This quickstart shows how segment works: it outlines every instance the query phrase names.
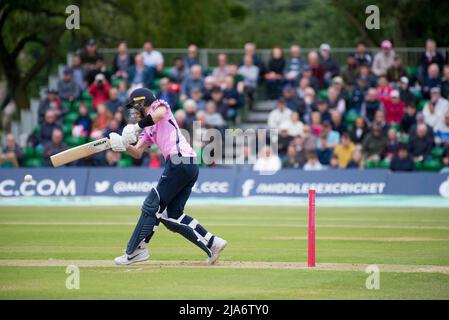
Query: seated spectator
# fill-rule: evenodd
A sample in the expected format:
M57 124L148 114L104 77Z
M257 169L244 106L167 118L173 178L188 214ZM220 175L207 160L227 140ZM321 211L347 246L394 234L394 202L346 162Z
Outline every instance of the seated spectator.
M329 112L328 103L324 100L318 100L316 106L317 104L317 110L320 114L321 120L322 122L327 121L331 121L331 112Z
M154 169L160 168L162 167L164 163L164 159L160 153L160 152L156 146L152 146L149 150L149 154L145 156L142 163L142 167L144 167Z
M443 75L441 85L441 93L442 97L448 100L449 100L449 65L445 65L443 71Z
M83 89L87 86L84 80L85 75L85 71L83 70L81 57L77 54L74 54L72 58L71 69L73 72L73 78L80 88Z
M111 111L111 113L114 113L121 108L123 108L124 104L119 98L119 92L117 88L113 87L111 87L109 91L109 99L106 104L108 108L109 111Z
M327 140L327 136L325 133L321 133L321 134L318 141L320 142L318 147L317 148L317 155L319 162L323 165L329 165L331 157L333 153L333 148L328 145Z
M4 147L2 149L0 153L0 165L3 165L2 166L6 163L10 163L11 165L15 167L19 167L23 165L23 153L22 149L16 142L14 135L10 133L6 135L6 143Z
M79 110L79 114L77 118L74 123L74 125L72 131L72 135L77 136L89 137L92 129L92 121L89 114L88 109L85 103L86 102L80 102L78 110Z
M420 82L424 81L426 71L430 65L435 64L441 69L443 66L444 61L444 57L437 50L437 46L435 40L431 39L427 39L425 46L425 52L421 53L421 54L418 60L417 67L417 75Z
M110 87L109 82L108 82L103 74L98 74L95 78L95 80L89 88L88 91L91 96L92 96L94 109L97 109L98 104L102 104L107 103L110 97L109 96Z
M279 129L278 142L277 140L278 148L278 154L282 161L284 159L287 153L287 151L288 147L293 139L293 137L289 135L288 131L289 127L287 122L282 122L280 127Z
M226 122L222 116L222 114L218 112L217 111L216 105L215 101L211 100L209 101L208 101L206 105L205 116L205 123L206 127L211 128L215 128L220 130L224 129L225 126L226 128Z
M346 124L343 121L342 115L339 111L335 110L332 110L331 114L331 118L330 121L332 126L332 130L333 130L339 133L340 135L348 131Z
M185 129L186 127L186 122L185 124L186 118L186 112L183 110L185 109L179 109L174 112L174 117L179 128L181 129Z
M396 54L394 58L393 63L387 70L387 74L386 75L389 82L395 84L399 82L401 77L407 76L407 74L405 66L403 65L402 60L400 56Z
M305 95L305 92L306 88L310 87L310 82L308 78L304 77L302 77L299 82L299 84L296 90L296 93L299 99L303 99Z
M442 144L449 142L449 110L444 116L444 122L440 123L435 129L435 142L437 145Z
M196 118L197 109L197 105L194 100L189 99L184 102L183 108L184 106L185 115L185 119L184 123L185 125L185 129L189 131L190 132L192 132L193 126L193 122L194 122Z
M97 60L102 58L102 56L99 52L98 53L96 40L92 39L88 40L84 48L81 50L80 55L83 64L88 70L92 68L93 68L93 66L97 61Z
M319 137L323 128L321 117L321 115L318 111L314 111L311 115L311 121L310 125L312 132L313 135L317 137Z
M304 147L305 147L304 143L305 143L304 139L300 136L295 136L292 141L290 145L293 146L298 158L301 165L302 166L305 162L305 158L306 152ZM315 144L313 146L312 151L315 152L316 150L316 141ZM307 143L310 144L310 143L311 142Z
M200 65L198 57L198 49L196 45L192 44L188 46L187 50L187 54L183 59L185 65L188 70L191 70L191 67L195 65Z
M316 153L310 153L307 157L307 162L304 164L303 169L306 171L319 171L325 169L325 168L319 161Z
M267 95L268 99L273 100L279 98L283 75L286 63L284 57L282 48L278 47L273 47L271 52L271 56L268 65L267 71L264 76L267 84Z
M301 119L306 123L310 123L311 121L311 112L317 109L316 104L316 97L315 90L311 87L309 87L305 89L305 91L304 98L300 99L299 102L298 110L297 110L299 114Z
M326 135L327 139L327 144L332 148L333 148L339 143L340 139L340 134L336 131L333 130L332 127L331 123L329 121L325 121L324 123L323 121L322 132L322 133ZM320 147L319 143L318 142L318 147Z
M93 121L92 129L91 134L90 136L94 139L96 139L102 136L102 133L106 128L108 124L112 118L112 114L111 113L107 108L105 104L98 104L97 109L97 114Z
M391 99L384 102L385 115L386 121L391 124L399 124L404 114L404 111L405 107L404 102L400 100L400 94L397 90L393 90L391 93Z
M342 77L338 76L335 76L332 80L330 86L334 88L337 94L339 100L340 99L344 99L345 101L349 99L349 93L346 89L346 86Z
M332 154L330 159L329 162L329 166L328 164L327 168L332 169L340 169L340 167L339 163L338 156L334 154Z
M152 42L148 41L146 41L143 46L143 50L142 54L144 61L144 65L149 68L154 70L157 72L161 72L163 69L164 64L164 60L163 56L159 51L155 50L154 50Z
M397 155L394 155L390 163L389 169L392 171L414 171L415 169L415 164L412 157L409 154L406 145L402 144L399 144L398 148Z
M228 111L228 118L234 123L236 122L237 112L242 103L242 98L236 87L234 85L234 78L231 76L227 76L224 81L223 98L223 102L226 106Z
M76 100L78 100L81 94L81 87L77 84L73 78L73 73L72 69L68 68L66 68L63 73L63 78L58 81L58 92L59 98L63 101L67 101L71 103Z
M52 137L53 130L56 129L62 130L61 129L60 125L56 123L56 113L55 111L50 109L46 111L43 123L41 123L41 124L38 136L38 142L43 146L47 143L51 141Z
M117 133L122 134L123 127L124 128L127 124L127 123L125 119L124 112L120 110L117 110L113 115L113 119L115 119L118 123L119 126L117 130Z
M380 76L378 79L378 85L376 89L377 99L383 104L390 100L391 94L393 90L393 89L389 84L387 79L386 76Z
M206 100L206 101L211 99L211 96L212 90L216 88L217 86L215 80L212 76L206 76L204 79L204 87L202 91L203 93L203 99Z
M184 80L181 87L181 96L179 100L184 101L192 96L191 95L192 90L197 89L201 89L199 90L204 91L205 87L204 86L204 81L202 73L202 67L196 64L191 67L190 72L190 73Z
M374 122L371 132L367 134L367 135L363 141L362 146L362 150L364 157L368 160L379 161L381 158L381 156L387 142L386 138L384 134L380 125Z
M244 91L248 100L248 106L250 110L253 108L255 97L255 93L257 85L259 73L259 69L253 62L253 57L249 55L245 55L243 62L243 65L238 69L238 73L243 77L244 87Z
M396 130L392 128L388 130L387 137L387 142L384 149L382 156L383 158L387 160L391 160L398 150L398 138Z
M338 157L338 163L340 168L346 168L348 164L351 160L355 149L355 145L351 142L350 137L348 133L344 133L341 137L341 142L335 146L334 150L334 154Z
M354 126L351 132L350 133L350 137L352 141L356 144L361 144L366 136L368 132L368 129L365 121L364 118L360 117L356 119Z
M410 128L416 124L416 117L417 113L416 112L416 108L414 104L410 104L406 106L405 113L400 122L401 132L405 134L409 134Z
M288 120L280 124L281 127L284 123L288 128L288 134L293 137L298 136L303 136L304 132L304 124L300 121L298 112L292 112L291 115L290 120Z
M293 111L297 111L297 110L299 106L299 100L296 95L295 90L290 85L286 85L283 90L282 93L282 95L285 101L288 108Z
M119 121L115 120L117 119L112 118L108 123L105 129L103 131L101 136L108 137L110 133L115 132L119 134L122 134L118 131L120 131L120 126Z
M49 88L47 91L47 95L44 99L40 100L38 111L38 119L39 123L44 122L45 113L49 110L54 110L56 114L58 120L61 121L64 116L70 111L65 105L61 104L59 98L57 94L57 90Z
M318 91L320 88L320 83L318 79L315 76L311 68L307 63L303 68L302 77L308 80L311 88L312 87L315 91Z
M218 87L214 87L211 92L211 101L214 101L216 106L216 111L220 113L222 115L223 119L227 120L228 112L228 107L223 101L223 94L222 90Z
M363 65L359 66L359 77L362 77L367 79L367 83L369 87L376 87L378 83L378 76L377 76L373 73L372 72L368 65Z
M288 59L285 65L283 73L285 81L295 87L296 82L298 81L301 74L306 64L306 63L301 57L301 48L297 45L292 45L290 49L290 59Z
M409 134L409 140L414 138L415 135L416 137L417 127L419 125L425 125L427 129L427 135L429 140L434 141L434 131L433 127L432 127L426 123L425 118L422 112L418 112L416 116L416 123L412 126L410 127Z
M175 60L174 65L170 70L169 74L170 80L178 84L182 84L183 80L184 81L189 74L189 68L185 66L184 60L178 57Z
M331 49L330 45L325 43L324 43L320 45L319 53L320 63L324 68L325 72L324 78L328 80L340 74L340 69L338 64L334 57L332 57L330 53Z
M365 97L365 99L361 106L361 115L366 119L368 123L372 123L374 121L374 117L376 112L383 107L381 103L377 98L377 92L375 88L370 88L367 93Z
M358 80L357 81L353 91L352 92L351 101L350 99L351 106L351 110L354 110L356 113L361 114L361 112L362 106L365 100L365 97L367 93L369 88L368 83L368 79L365 77L360 77L356 79Z
M358 76L358 68L357 61L354 55L355 54L348 54L346 60L346 64L342 67L341 74L342 77L344 81L348 86L352 87L356 84L356 80Z
M371 54L367 52L366 47L366 46L363 42L359 42L356 47L356 52L354 56L357 62L358 66L365 65L370 66L372 62L372 58Z
M278 156L274 154L269 146L265 146L259 153L259 155L253 167L253 171L257 171L261 174L273 174L279 170L280 168L281 170L282 165L281 161Z
M61 129L56 127L52 130L51 135L51 139L45 143L43 150L43 157L45 165L46 166L52 166L50 158L53 155L66 150L68 149L67 145L63 142L63 133Z
M316 152L318 143L317 142L317 138L316 136L312 134L312 130L310 126L305 124L304 129L303 148L304 152L308 153L312 152Z
M176 94L169 89L169 79L165 77L160 80L160 88L157 92L156 95L157 99L161 99L166 101L170 106L170 107L173 112L176 108L178 103L178 99Z
M215 80L217 85L221 87L224 85L225 79L229 74L229 67L227 61L227 55L224 53L220 53L217 57L217 61L218 65L213 71L211 75Z
M308 64L311 70L313 76L318 82L318 87L319 89L323 88L325 83L324 82L326 71L323 66L320 62L318 53L314 51L310 51L308 55Z
M288 147L286 156L282 162L282 167L285 168L292 168L296 169L301 168L302 164L299 156L293 144L290 144Z
M361 151L359 148L355 148L353 152L352 157L351 159L346 167L348 169L363 169L364 167L363 156Z
M287 108L285 101L282 97L278 101L275 109L271 111L268 117L268 126L271 128L275 128L279 129L281 124L282 123L289 120L291 116L292 111L291 110Z
M406 105L414 104L415 100L415 96L413 94L410 90L409 85L409 79L404 76L400 78L399 87L400 98L404 103Z
M416 128L416 134L411 137L409 141L409 152L416 162L417 161L430 160L434 141L430 139L427 133L427 127L423 124L418 124Z
M387 135L389 128L390 130L390 125L386 122L385 117L385 112L384 114L383 110L377 110L375 114L374 121L374 123L378 124L381 128L385 136Z
M112 65L112 72L115 78L124 79L128 79L128 71L133 63L134 59L128 52L128 46L125 41L121 41L118 46L116 55L114 57Z
M339 92L337 90L334 86L330 86L328 89L327 94L327 100L329 107L330 110L337 110L341 113L343 114L345 112L346 108L346 102L343 98L339 96Z
M128 86L126 81L123 80L119 82L118 89L118 98L121 103L122 106L125 105L128 99Z
M103 59L99 58L96 62L91 69L87 72L86 77L87 87L88 87L94 82L97 75L99 74L103 74L106 79L106 80L110 81L111 77L107 67Z
M104 152L105 158L105 160L102 166L112 167L116 167L121 159L121 153L119 152L114 152L110 150L106 150L108 151Z
M441 96L441 90L438 86L431 89L431 98L425 106L424 105L423 113L426 123L434 129L444 123L444 116L449 110L449 101Z
M145 65L144 58L142 54L137 54L134 59L135 63L134 65L131 65L128 71L128 82L132 90L135 88L143 87L147 88L151 88L152 83L154 79L154 70Z
M191 99L196 102L198 110L200 110L204 111L206 107L206 99L205 101L202 91L199 89L201 88L194 88L191 92Z
M386 75L387 73L388 68L390 68L393 64L395 55L396 55L389 40L384 40L381 44L381 50L375 55L374 60L372 66L372 70L375 75L378 76Z
M428 68L428 70L426 76L424 77L421 90L423 98L428 99L430 98L431 94L431 89L435 87L441 87L441 79L439 75L439 68L437 64L431 64Z

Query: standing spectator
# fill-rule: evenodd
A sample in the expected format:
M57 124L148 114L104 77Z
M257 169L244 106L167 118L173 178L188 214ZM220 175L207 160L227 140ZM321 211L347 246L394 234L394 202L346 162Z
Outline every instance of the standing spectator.
M74 54L72 58L71 68L73 72L73 78L80 88L84 89L86 86L86 82L85 84L84 77L85 71L83 70L81 57L77 54Z
M404 144L399 144L398 149L397 155L393 156L389 167L391 171L414 171L415 169L415 164L412 157L409 154L407 148Z
M150 88L152 84L154 77L154 69L147 67L144 63L144 58L142 54L137 54L135 57L135 64L130 67L128 71L128 82L131 87L131 89L141 87Z
M356 47L355 60L356 58L357 63L359 66L364 65L370 66L372 62L372 58L371 54L367 52L366 47L366 46L363 42L359 42Z
M409 151L415 161L423 161L431 159L431 154L433 146L433 142L427 133L427 127L422 124L418 124L416 128L416 134L410 138L409 145Z
M239 68L238 73L243 76L244 80L244 91L248 100L248 105L249 109L252 109L254 103L255 97L255 93L257 85L259 72L259 68L253 63L253 57L249 55L245 55L244 60L244 64Z
M191 67L191 70L189 76L185 78L182 84L181 89L181 95L180 99L181 101L185 101L186 99L191 97L191 93L193 89L199 89L203 92L205 88L204 85L204 81L202 73L202 68L200 65L196 64Z
M341 142L335 146L334 150L334 154L338 157L339 168L346 168L349 162L351 161L353 153L355 149L355 146L351 141L350 137L348 133L344 133L341 137Z
M375 161L379 161L381 157L383 151L387 142L385 137L380 126L376 122L373 126L372 130L366 137L363 141L362 146L363 153L366 159Z
M234 123L236 122L237 112L242 103L242 99L240 94L237 89L234 85L234 78L231 76L227 76L224 83L223 98L223 102L226 106L228 111L228 118Z
M444 122L444 116L449 110L449 101L441 97L441 91L439 87L435 87L431 89L431 98L429 102L424 106L423 113L426 123L434 129Z
M441 85L441 79L439 75L439 69L438 65L435 63L429 66L426 74L422 82L422 94L425 99L429 99L430 95L430 90L435 87L440 87Z
M348 86L352 87L356 84L356 80L358 76L358 70L357 61L354 55L353 54L349 54L346 59L346 64L343 66L341 71L341 75L344 81Z
M400 100L400 94L397 90L393 90L391 93L391 99L386 101L384 105L386 121L391 124L399 124L404 114L404 111L405 107L404 102Z
M62 101L66 101L72 103L77 100L78 100L81 94L81 87L77 84L73 78L73 72L71 68L66 68L63 73L63 78L58 81L58 91L59 97Z
M415 98L409 87L409 79L404 76L400 78L399 87L400 98L404 103L406 105L414 104Z
M109 111L111 111L111 113L114 113L122 107L123 105L122 101L119 98L119 93L117 88L113 87L112 86L109 90L109 99L106 104L108 108Z
M320 64L324 67L325 73L324 78L329 81L332 78L338 75L339 75L340 71L339 66L335 58L330 55L331 48L329 44L324 43L320 45L320 53L319 51Z
M374 121L374 117L377 110L378 110L382 107L381 103L377 98L377 90L374 88L370 88L372 89L369 89L365 97L365 101L362 103L361 108L361 115L370 123Z
M103 74L98 74L95 78L95 80L89 88L88 91L91 96L92 96L93 102L93 106L96 110L99 104L107 103L109 99L109 94L110 86L108 82Z
M163 55L158 51L154 50L152 42L148 41L146 41L143 46L143 50L142 55L144 60L144 64L146 67L154 69L157 73L162 71L163 67L164 61Z
M88 109L85 103L84 102L80 102L78 109L79 114L77 118L74 123L74 126L72 131L72 135L76 136L80 136L89 137L92 129L92 121L89 115Z
M5 163L10 163L15 167L19 167L23 165L23 152L19 145L16 142L14 135L10 133L6 135L6 143L4 147L2 149L0 155L0 165L4 164Z
M286 63L284 71L284 78L286 82L291 84L291 85L295 86L306 64L306 63L301 57L301 48L297 45L292 45L290 49L290 59Z
M283 54L283 50L279 47L273 47L271 52L271 56L268 65L267 71L264 76L267 84L267 97L272 100L279 98L280 94L280 90L282 81L283 72L285 68L286 63Z
M185 65L188 70L190 70L192 66L196 65L200 65L198 57L198 47L194 44L192 44L188 46L187 50L187 54L184 58L183 60Z
M133 63L133 59L131 55L129 54L128 49L127 43L125 41L121 41L118 46L116 55L115 56L113 60L112 67L112 71L115 78L123 79L127 79L128 77L128 71Z
M265 67L262 60L258 54L256 52L256 45L253 43L247 42L244 46L244 56L240 64L240 65L244 65L245 63L245 57L248 56L252 57L253 64L257 67L258 67L259 72L258 76L261 77L265 72Z
M402 62L402 60L400 56L396 54L394 58L392 66L390 66L387 70L387 78L390 83L394 83L394 84L398 83L401 77L407 76L406 68L405 67Z
M421 54L418 60L417 71L418 80L422 82L424 80L426 71L427 71L429 66L433 64L437 64L440 70L442 69L444 62L444 58L437 50L437 46L435 40L431 39L427 39L425 46L425 52L421 53Z
M179 58L175 58L174 66L170 69L169 75L171 80L172 81L178 84L181 84L187 76L188 78L189 72L189 68L187 68L184 62L184 60L178 57Z
M56 113L54 110L50 109L46 111L45 115L44 122L41 124L40 129L38 136L38 142L43 146L52 139L52 133L54 129L61 129L60 125L56 123Z
M324 167L319 161L316 153L310 153L307 157L307 161L305 164L303 168L306 171L319 171L325 169Z
M225 78L229 75L229 67L227 61L227 55L224 53L220 53L217 57L217 61L218 65L213 71L211 75L215 80L216 84L221 87L224 85Z
M380 51L375 55L374 60L372 67L372 69L373 73L377 76L386 75L388 68L390 68L393 64L395 55L396 55L389 40L384 40L381 44L381 51Z
M291 112L291 110L287 108L284 98L280 98L277 103L275 109L271 111L268 117L268 126L271 128L275 128L279 129L281 124L282 123L288 121L291 117L292 110Z
M176 108L178 103L178 99L176 94L169 89L169 79L165 77L160 80L160 89L157 91L156 96L157 99L161 99L167 101L170 106L173 112Z
M253 167L254 172L255 171L259 171L261 175L262 174L273 174L279 170L280 168L281 170L282 165L281 161L277 155L274 155L270 147L266 146L259 152L259 156L256 161Z
M363 117L360 117L356 119L354 127L351 132L350 135L351 140L356 144L361 144L366 136L368 132L368 129L365 121Z
M54 110L59 121L65 114L69 112L68 108L60 103L60 102L59 98L57 94L57 90L49 88L47 90L47 95L45 98L40 101L38 111L38 120L40 123L44 121L45 113L49 110Z
M91 134L90 136L94 139L96 139L102 136L102 133L106 128L108 124L111 120L112 116L111 112L107 109L106 105L102 103L101 103L97 105L97 114L93 121L92 129Z
M43 153L43 158L46 166L52 166L50 158L53 155L66 150L68 149L67 145L63 142L63 133L61 129L59 128L54 128L51 133L51 140L47 142L44 146Z
M319 89L323 88L325 83L324 83L326 71L323 66L320 62L318 53L314 52L316 51L310 51L308 55L308 63L312 72L313 77L318 81L318 87Z
M405 134L409 134L410 128L416 124L416 108L414 104L410 104L406 106L406 108L405 113L400 122L401 132Z
M97 48L97 44L95 39L90 39L86 44L86 45L82 51L81 51L80 55L83 65L85 65L89 71L90 68L91 69L98 59L103 58L101 54L98 52Z

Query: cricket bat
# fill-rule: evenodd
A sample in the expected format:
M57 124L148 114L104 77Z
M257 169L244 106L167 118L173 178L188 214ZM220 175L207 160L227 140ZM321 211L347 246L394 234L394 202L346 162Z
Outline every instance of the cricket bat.
M52 163L54 167L58 167L66 164L73 161L90 156L97 153L107 150L111 148L109 138L101 138L103 139L96 140L64 151L56 154L50 157Z

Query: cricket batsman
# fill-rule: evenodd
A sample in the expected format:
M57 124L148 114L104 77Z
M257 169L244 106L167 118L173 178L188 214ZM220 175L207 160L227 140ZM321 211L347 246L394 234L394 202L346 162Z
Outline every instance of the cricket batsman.
M184 213L184 208L199 174L199 169L196 163L196 153L187 142L181 133L167 102L157 99L149 89L139 88L132 92L127 107L136 116L137 124L128 124L124 129L121 136L114 132L109 135L112 150L118 152L126 151L134 158L141 158L144 152L153 144L157 145L165 158L165 167L156 187L151 190L144 202L141 210L141 214L134 231L127 245L125 254L114 259L117 265L126 265L149 259L148 244L161 221L170 230L180 234L204 251L208 257L207 264L214 264L227 244L225 240L218 237L209 232L195 219Z

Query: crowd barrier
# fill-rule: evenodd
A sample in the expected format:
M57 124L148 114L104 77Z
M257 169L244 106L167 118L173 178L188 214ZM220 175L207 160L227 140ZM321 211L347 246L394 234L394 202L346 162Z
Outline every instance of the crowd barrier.
M284 169L273 175L262 175L247 168L212 169L202 168L198 180L192 191L192 197L222 197L226 198L237 197L266 196L306 197L309 188L315 188L319 197L328 196L381 195L436 195L449 198L449 175L434 173L392 173L385 170L344 170L306 171L291 169ZM0 169L0 197L43 196L43 197L110 196L119 197L144 196L155 186L162 172L161 169L129 168L122 169L112 168L38 168L34 169ZM23 179L26 174L30 174L34 177L32 182L25 182Z

